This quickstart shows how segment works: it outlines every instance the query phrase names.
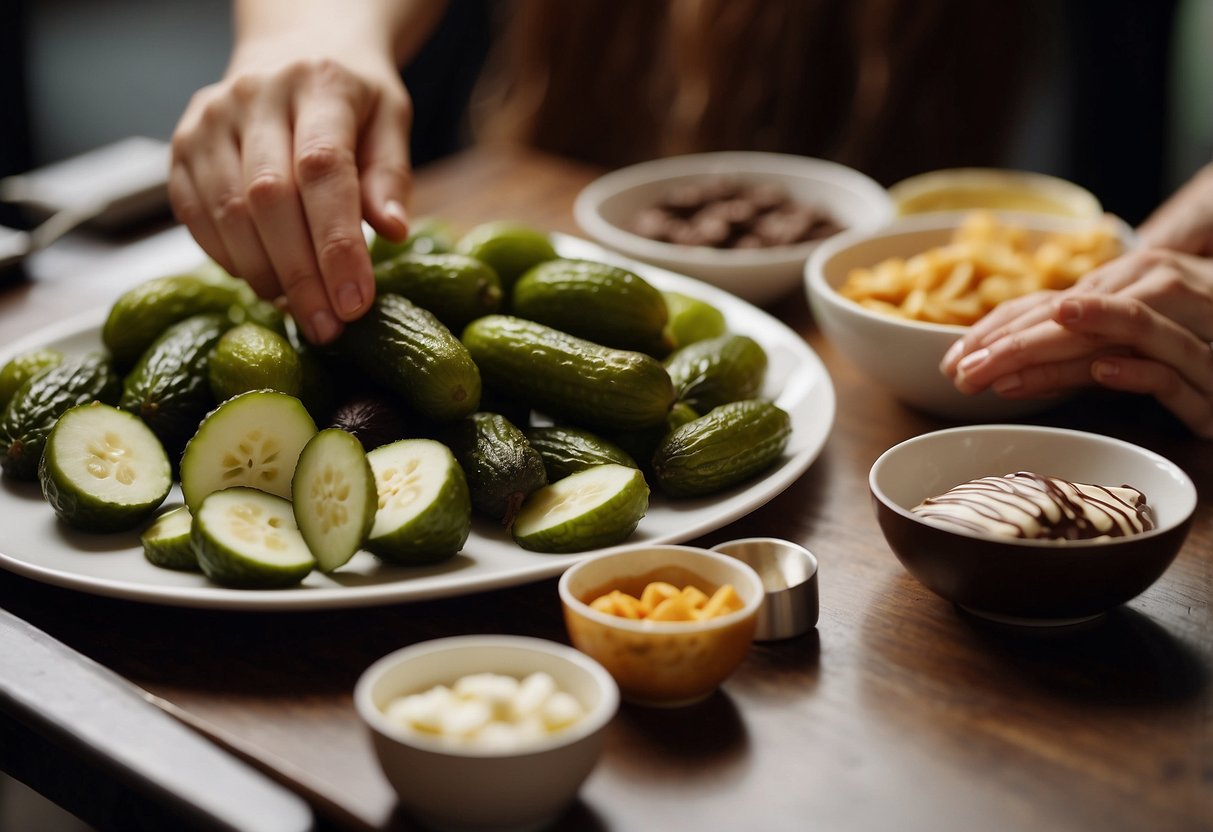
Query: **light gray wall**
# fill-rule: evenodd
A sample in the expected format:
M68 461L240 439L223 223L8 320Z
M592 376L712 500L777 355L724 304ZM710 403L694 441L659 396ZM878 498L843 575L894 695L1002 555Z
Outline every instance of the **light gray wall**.
M29 86L35 164L49 163L134 134L168 139L192 92L221 76L230 46L230 5L228 0L30 0Z

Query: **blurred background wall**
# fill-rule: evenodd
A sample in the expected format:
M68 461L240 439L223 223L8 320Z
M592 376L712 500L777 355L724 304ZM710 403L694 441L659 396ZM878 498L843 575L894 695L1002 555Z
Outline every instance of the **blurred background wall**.
M1045 0L1037 5L1042 21L1035 53L1036 70L1010 151L999 163L1062 175L1092 188L1108 207L1135 221L1213 154L1213 0ZM192 92L222 75L230 40L230 8L226 0L0 0L4 24L0 29L0 175L51 162L137 133L166 140ZM464 106L492 39L492 14L509 16L511 1L453 0L442 28L406 73L418 113L413 149L419 164L440 157L467 141Z
M1213 0L1036 0L1041 23L1034 60L1038 64L1010 152L999 163L1062 175L1092 188L1108 207L1135 221L1213 154ZM230 40L230 9L226 0L0 0L0 175L51 162L136 133L166 139L193 91L222 75ZM421 164L451 151L467 141L464 106L492 38L492 14L508 16L516 0L453 0L442 28L406 74L416 104L415 157Z

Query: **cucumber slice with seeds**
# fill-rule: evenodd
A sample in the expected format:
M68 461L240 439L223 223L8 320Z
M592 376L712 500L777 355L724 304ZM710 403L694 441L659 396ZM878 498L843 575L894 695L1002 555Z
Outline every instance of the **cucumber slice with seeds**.
M361 546L374 521L378 503L375 479L360 441L351 434L332 427L317 434L307 443L300 455L292 482L292 494L294 515L301 533L322 571L331 572L349 561Z
M238 486L210 493L202 502L192 525L192 543L203 573L214 582L234 588L279 588L299 584L312 570L316 562L296 525L290 501L250 487Z
M649 490L641 472L637 469L615 464L603 464L572 474L533 493L524 504L514 523L512 536L519 545L529 550L551 553L578 552L617 544L629 537L647 511Z
M282 497L291 496L291 483L300 452L317 431L313 420L299 399L278 391L260 390L240 394L226 401L206 416L184 450L180 467L182 489L186 505L196 514L203 499L212 492L235 486L249 486Z
M199 571L200 567L192 545L191 536L192 516L186 506L180 506L163 513L140 537L146 559L155 566L181 571Z
M449 449L437 441L426 439L405 439L376 448L366 456L374 473L378 497L378 508L371 531L365 543L367 549L386 561L408 565L430 564L452 557L463 548L471 529L471 501L466 477Z
M95 402L70 408L57 420L48 437L38 470L44 496L61 519L72 527L88 531L117 531L133 528L152 514L166 498L172 485L171 470L167 454L153 432L137 417L111 406Z

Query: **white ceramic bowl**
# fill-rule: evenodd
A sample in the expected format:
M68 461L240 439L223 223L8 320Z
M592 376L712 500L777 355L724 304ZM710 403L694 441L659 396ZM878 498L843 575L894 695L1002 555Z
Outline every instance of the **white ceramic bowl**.
M932 591L980 616L1008 623L1039 625L1069 624L1096 616L1142 593L1162 574L1182 548L1198 498L1194 483L1178 466L1154 452L1120 440L1086 432L1034 426L986 425L961 427L920 435L888 449L871 467L869 483L878 522L892 550L907 570ZM1077 482L1111 486L1126 484L1141 490L1154 510L1155 529L1140 534L1106 539L1062 542L1003 538L961 531L929 523L911 510L923 500L979 477L1004 475L1023 470Z
M830 213L845 229L872 230L890 221L894 213L893 203L884 188L861 172L829 161L792 155L756 152L716 152L666 158L633 165L602 176L583 189L574 203L574 215L581 229L599 243L627 256L700 279L758 305L773 301L797 287L804 262L820 241L762 249L716 249L655 241L625 230L626 223L638 212L653 205L675 185L724 176L754 183L770 183L782 186L793 200L808 205L817 205Z
M572 644L601 663L615 678L625 699L633 703L670 708L695 703L709 696L737 668L751 648L764 595L762 580L751 566L737 559L696 547L660 544L635 544L582 560L564 572L558 586L566 624ZM699 621L654 621L632 620L593 609L589 602L613 589L620 589L638 598L645 584L664 580L681 588L691 583L709 595L722 585L731 584L744 604L742 608L726 615Z
M973 397L960 393L938 368L946 351L965 332L967 327L906 320L870 310L836 292L853 268L871 267L890 257L906 258L947 243L968 212L924 214L901 219L875 232L848 231L824 241L805 264L804 279L810 307L823 334L842 355L893 396L912 407L946 418L985 421L1013 419L1057 405L1058 399L1013 400L1000 398L989 390ZM1084 227L1092 222L1037 214L997 213L1000 218L1029 230L1030 237L1056 231ZM1126 249L1136 244L1129 226L1117 220L1119 234Z
M608 672L583 653L561 644L540 639L497 635L476 635L440 639L416 644L383 657L364 672L355 687L354 700L358 713L369 728L380 765L399 796L402 805L428 826L444 829L483 829L506 830L539 829L549 824L565 810L596 763L603 745L603 730L617 711L620 692ZM498 752L460 748L398 728L384 714L384 707L398 696L422 692L472 673L490 672L522 678L538 670L552 675L558 687L580 700L586 714L569 727L517 752Z

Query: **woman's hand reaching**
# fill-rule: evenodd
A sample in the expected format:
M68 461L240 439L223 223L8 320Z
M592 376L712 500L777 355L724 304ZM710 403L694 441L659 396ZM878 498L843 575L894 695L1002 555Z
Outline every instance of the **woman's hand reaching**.
M245 279L262 298L283 299L308 339L321 344L337 338L344 324L366 312L374 298L374 280L361 220L389 239L402 240L409 227L405 209L410 189L408 142L412 106L397 66L442 13L442 3L366 2L351 5L315 0L250 0L237 6L237 45L223 80L196 93L175 129L169 187L174 212L209 256L231 273Z
M1030 398L1056 395L1091 384L1122 391L1152 395L1200 436L1213 439L1213 260L1204 255L1213 250L1213 169L1206 168L1141 227L1143 241L1189 249L1144 247L1106 264L1064 291L1038 293L1004 303L976 324L949 351L940 367L963 393L975 394L989 388L1006 398Z

